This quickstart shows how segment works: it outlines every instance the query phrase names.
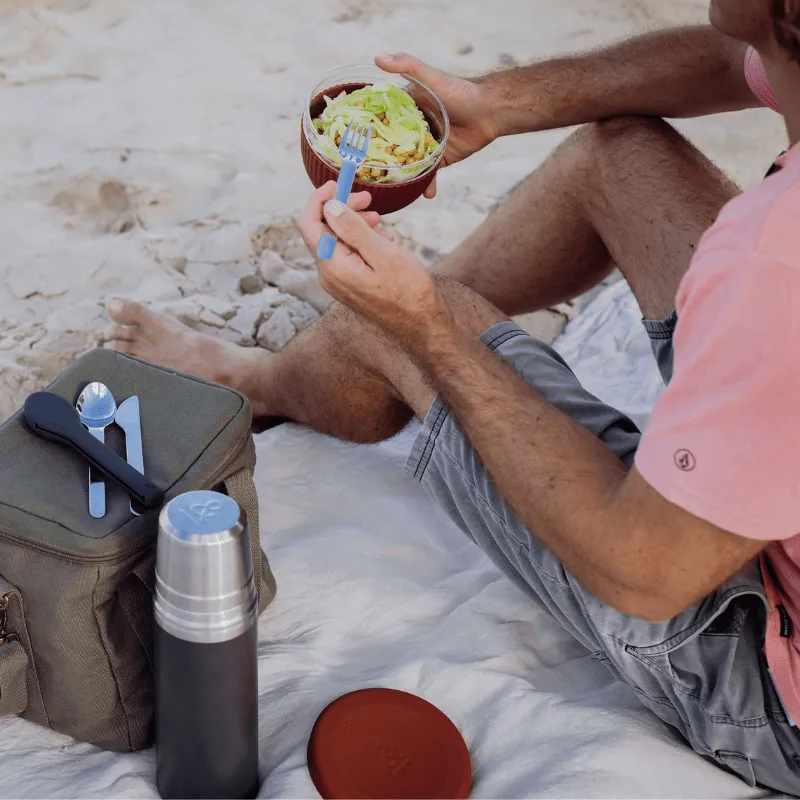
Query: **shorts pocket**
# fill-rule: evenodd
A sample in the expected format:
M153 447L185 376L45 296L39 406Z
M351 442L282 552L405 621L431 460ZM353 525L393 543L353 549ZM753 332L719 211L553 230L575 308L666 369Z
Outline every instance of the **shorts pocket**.
M660 643L645 647L639 647L629 644L624 647L628 654L649 668L658 672L660 680L667 679L682 693L703 700L709 711L714 711L706 702L714 692L730 694L731 685L724 684L727 679L738 682L747 676L760 685L761 675L758 657L760 636L764 625L766 608L763 596L750 588L742 586L720 594L690 626Z
M719 764L745 781L751 787L757 786L754 770L750 758L743 754L731 751L719 750L714 753L714 758Z

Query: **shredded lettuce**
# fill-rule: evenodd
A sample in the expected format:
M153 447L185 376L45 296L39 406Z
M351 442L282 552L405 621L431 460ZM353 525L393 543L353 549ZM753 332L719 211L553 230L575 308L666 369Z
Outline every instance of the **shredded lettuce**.
M385 182L394 179L382 167L401 167L395 181L418 171L424 167L418 163L437 150L439 144L432 135L426 119L410 95L393 83L381 82L349 92L342 92L335 98L324 96L326 108L313 123L320 136L325 154L337 164L341 162L337 145L351 121L368 123L373 131L365 164L372 172L369 179L378 182Z

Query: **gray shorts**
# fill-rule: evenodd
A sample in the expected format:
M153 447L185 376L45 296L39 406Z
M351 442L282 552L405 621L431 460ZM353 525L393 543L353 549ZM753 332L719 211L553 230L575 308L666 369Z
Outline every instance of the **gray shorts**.
M685 738L694 750L754 785L800 796L800 733L788 720L767 669L762 649L767 605L760 570L756 563L723 585L718 590L667 623L648 623L619 612L593 598L520 520L502 498L446 405L437 397L425 419L405 468L420 481L427 492L519 588L540 604L619 679L630 685L644 704ZM585 390L559 354L509 321L494 326L484 333L481 340L549 401L600 438L627 465L631 467L641 434L632 421ZM665 383L672 375L672 334L677 320L674 314L668 320L644 322Z

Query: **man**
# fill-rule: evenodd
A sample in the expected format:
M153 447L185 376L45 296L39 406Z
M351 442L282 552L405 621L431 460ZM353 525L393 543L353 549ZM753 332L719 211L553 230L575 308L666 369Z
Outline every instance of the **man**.
M290 419L352 442L376 442L397 433L415 414L423 423L406 468L519 587L547 609L697 751L753 784L800 795L800 737L790 717L800 720L800 666L796 625L800 620L800 428L795 423L800 379L800 150L791 148L765 182L744 194L659 117L682 117L757 106L756 90L784 115L791 145L800 138L800 0L711 0L711 27L686 28L639 38L605 50L468 81L446 76L406 55L377 60L387 70L411 73L430 85L448 106L453 130L445 161L452 165L503 135L585 123L431 274L379 232L366 192L352 195L349 209L334 201L332 184L314 193L300 226L312 252L327 224L341 240L331 261L317 264L323 286L340 302L278 355L237 348L184 330L133 303L112 302L111 347L238 387L249 396L257 415ZM625 416L588 394L558 355L511 323L508 317L574 297L605 277L616 263L638 298L667 387L643 436Z

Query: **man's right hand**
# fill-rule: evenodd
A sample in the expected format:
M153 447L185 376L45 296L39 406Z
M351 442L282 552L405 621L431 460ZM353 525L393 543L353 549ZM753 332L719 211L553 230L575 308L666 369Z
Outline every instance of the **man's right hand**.
M382 56L375 59L377 66L387 72L405 74L418 80L432 90L446 108L450 122L450 134L441 166L448 166L466 158L494 141L501 134L493 115L487 90L478 83L449 75L434 68L408 54L401 53L391 56ZM435 179L424 195L429 198L435 196L436 186Z

